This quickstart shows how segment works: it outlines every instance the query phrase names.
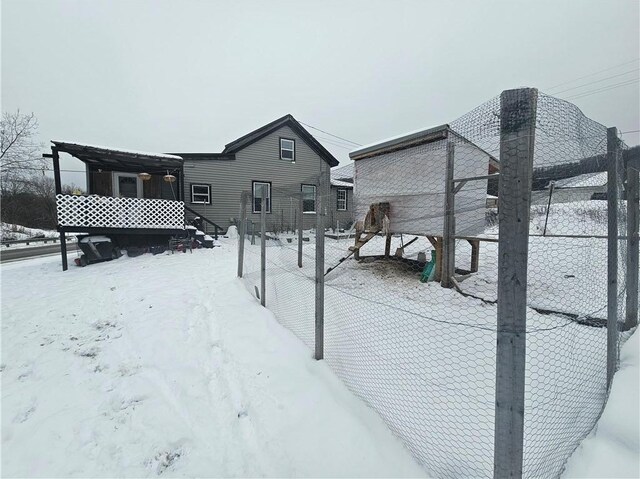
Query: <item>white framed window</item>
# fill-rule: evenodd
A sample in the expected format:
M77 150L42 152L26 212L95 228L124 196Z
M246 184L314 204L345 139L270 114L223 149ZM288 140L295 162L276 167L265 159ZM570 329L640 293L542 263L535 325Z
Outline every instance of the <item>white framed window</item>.
M206 184L191 184L191 204L211 204L211 189L210 185Z
M301 189L303 200L303 213L307 214L316 213L316 185L306 185L301 185Z
M143 189L142 182L136 173L113 172L114 197L120 197L143 198Z
M260 213L261 211L262 194L263 188L266 192L266 213L271 213L271 183L267 182L253 181L252 184L252 213Z
M295 162L295 140L292 139L280 138L280 159L292 162Z
M337 210L340 211L346 211L347 209L347 189L337 189Z

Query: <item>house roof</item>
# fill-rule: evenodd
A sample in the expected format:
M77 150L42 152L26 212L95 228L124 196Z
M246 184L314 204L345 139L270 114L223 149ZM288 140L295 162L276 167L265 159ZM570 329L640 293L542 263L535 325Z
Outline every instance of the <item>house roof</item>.
M263 126L241 137L226 145L222 154L232 154L254 143L280 128L284 126L288 126L305 141L310 148L332 167L336 166L339 164L337 159L316 140L290 113Z
M142 169L163 171L176 169L181 167L183 163L183 158L177 155L111 148L109 147L53 140L51 141L58 151L67 153L95 168L116 169L122 171L138 171Z

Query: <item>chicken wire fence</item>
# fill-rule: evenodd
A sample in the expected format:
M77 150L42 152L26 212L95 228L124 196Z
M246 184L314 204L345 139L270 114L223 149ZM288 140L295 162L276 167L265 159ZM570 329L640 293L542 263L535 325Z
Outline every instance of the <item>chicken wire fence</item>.
M637 181L630 183L624 155L630 152L613 131L585 117L575 105L528 89L502 93L452 123L397 141L355 151L353 223L338 229L328 222L337 201L326 173L281 187L270 185L242 194L238 271L248 290L273 312L277 319L329 365L354 393L375 410L429 472L438 477L499 477L509 471L529 477L558 477L572 451L594 426L604 406L619 347L637 322L637 281L627 267L627 244L634 239L637 259L637 223L627 235L628 198L634 198L637 218ZM521 429L503 426L519 414L523 418ZM523 292L521 305L512 299Z

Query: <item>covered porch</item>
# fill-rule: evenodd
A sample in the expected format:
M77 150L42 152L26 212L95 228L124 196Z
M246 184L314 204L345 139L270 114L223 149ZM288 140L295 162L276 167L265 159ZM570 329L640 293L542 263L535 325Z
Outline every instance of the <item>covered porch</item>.
M59 141L52 141L51 154L43 156L52 158L55 181L58 229L60 233L63 270L67 270L67 258L64 234L71 232L106 235L116 242L129 244L166 241L170 236L184 232L185 220L182 185L183 169L183 159L176 155L132 151ZM87 195L63 194L60 173L60 153L66 153L82 161L86 166Z

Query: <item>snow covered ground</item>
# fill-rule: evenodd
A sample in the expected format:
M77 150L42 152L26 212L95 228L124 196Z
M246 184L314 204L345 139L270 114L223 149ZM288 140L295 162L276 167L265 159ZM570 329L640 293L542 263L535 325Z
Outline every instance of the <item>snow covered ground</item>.
M406 443L431 474L437 477L483 477L492 475L495 379L497 243L482 243L479 272L460 282L462 290L477 297L467 297L434 284L419 283L420 271L400 262L346 260L325 277L325 359L349 388L368 402ZM535 210L532 214L529 265L527 364L525 418L525 473L528 477L559 476L568 457L596 423L606 397L606 328L602 327L606 312L606 240L594 238L539 237L545 214ZM314 239L311 233L309 242L304 242L303 267L298 269L296 243L268 241L266 303L280 321L312 349L314 334ZM606 213L599 202L578 202L551 208L547 234L606 235ZM259 287L259 241L253 246L245 242L245 287L255 295ZM326 267L335 266L354 240L326 240ZM465 241L457 241L457 267L469 268L470 248ZM405 256L414 259L421 250L429 255L430 243L423 237L405 249ZM381 255L384 250L384 238L375 236L361 251L362 255ZM391 251L400 246L400 238L393 237ZM592 318L591 326L574 320ZM404 235L405 243L413 237Z
M23 240L38 236L47 238L52 237L56 237L60 234L53 230L46 230L34 228L30 228L20 225L12 224L4 222L0 224L1 240Z
M621 349L620 367L614 378L609 398L604 411L594 430L582 443L569 460L563 478L603 478L607 477L624 478L640 478L640 399L639 395L640 361L640 337L637 330Z
M222 247L183 254L145 255L60 272L59 258L40 258L1 266L2 320L2 474L6 477L112 477L329 476L356 477L425 476L425 472L373 411L351 393L324 363L312 360L308 349L250 296L235 275L236 261L234 240L224 240Z

